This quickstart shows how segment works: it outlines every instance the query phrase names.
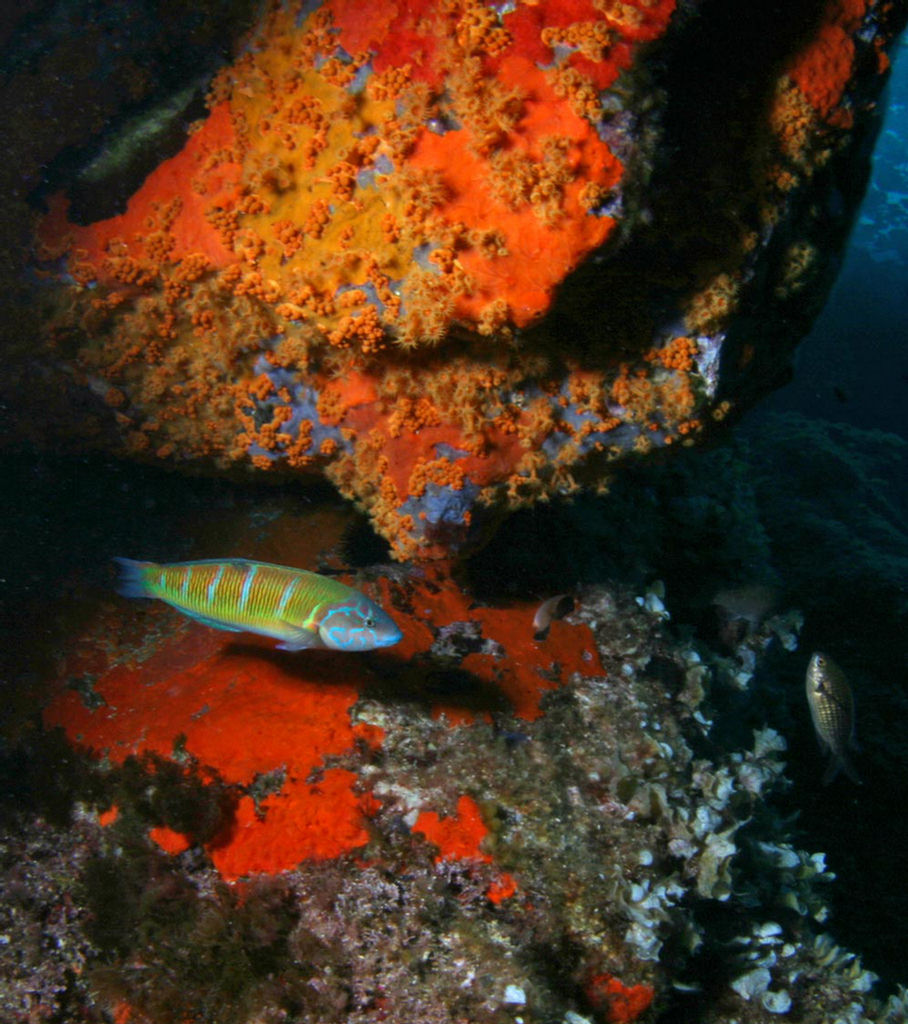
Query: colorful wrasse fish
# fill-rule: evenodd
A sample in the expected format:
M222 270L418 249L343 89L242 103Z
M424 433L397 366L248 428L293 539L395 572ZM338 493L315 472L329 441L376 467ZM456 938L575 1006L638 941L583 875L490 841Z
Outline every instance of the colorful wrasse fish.
M117 558L120 569L118 592L127 597L159 598L197 621L222 630L257 633L280 640L278 648L294 651L310 648L327 648L346 651L363 651L393 645L403 636L391 617L362 593L336 580L304 570L242 559L212 560L162 564Z
M823 777L824 786L832 781L840 769L855 783L861 782L850 761L847 752L848 747L854 746L855 721L853 695L845 673L830 656L817 652L812 655L806 674L806 692L812 720L821 748L830 753L830 761Z

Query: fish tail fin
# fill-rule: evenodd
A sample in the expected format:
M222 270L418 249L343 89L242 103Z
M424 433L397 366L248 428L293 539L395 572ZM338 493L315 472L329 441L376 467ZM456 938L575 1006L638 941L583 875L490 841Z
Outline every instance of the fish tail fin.
M117 581L116 590L122 597L153 597L146 579L146 570L156 564L152 562L141 561L115 556L114 560L118 565L120 574Z
M835 779L839 772L841 767L841 763L839 759L833 755L829 760L826 768L822 777L822 786L828 786Z
M841 765L842 769L846 775L854 784L861 785L862 781L855 769L847 757L843 756L841 760Z
M862 781L848 758L843 754L833 754L830 759L822 779L822 784L825 786L830 784L837 776L841 770L854 784L861 785Z

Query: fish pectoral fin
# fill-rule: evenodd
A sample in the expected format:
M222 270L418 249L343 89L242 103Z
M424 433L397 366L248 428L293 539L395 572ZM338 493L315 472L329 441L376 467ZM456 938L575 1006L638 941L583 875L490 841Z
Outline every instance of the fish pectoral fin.
M277 645L277 649L295 651L312 648L319 648L324 646L318 634L304 628L295 626L286 622L282 624L287 632L286 639Z

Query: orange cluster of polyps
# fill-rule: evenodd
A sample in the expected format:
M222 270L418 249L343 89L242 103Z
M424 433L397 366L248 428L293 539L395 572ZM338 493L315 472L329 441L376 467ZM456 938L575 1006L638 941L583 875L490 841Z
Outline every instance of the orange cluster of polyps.
M213 109L179 156L159 167L131 202L126 214L86 229L70 228L73 246L102 285L147 283L190 255L204 254L215 268L245 261L278 291L281 301L306 286L329 301L358 271L333 258L341 245L377 261L386 280L406 282L415 268L412 250L454 248L462 271L450 288L455 318L469 323L490 301L506 300L513 323L524 324L546 309L562 276L611 234L612 220L583 212L577 198L592 185L605 193L619 181L622 169L589 120L578 116L555 93L536 61L551 63L551 50L541 39L552 20L582 27L608 24L610 15L581 0L567 13L554 6L522 7L502 18L481 3L437 3L425 0L399 12L395 4L376 4L369 11L329 2L297 30L292 13L273 10L250 52L222 74L212 89ZM604 30L616 40L591 62L582 45L568 65L602 88L630 61L620 30ZM385 87L353 91L333 73L337 45L356 56L342 65L356 72L368 59ZM144 273L140 281L113 273L109 252L121 245ZM646 39L662 32L673 3L646 4ZM470 238L494 224L503 243L491 260ZM412 309L386 317L385 327L392 338L407 336ZM402 227L396 245L374 229L391 215ZM57 243L65 229L58 212L42 236ZM413 63L413 35L432 53L432 61ZM442 133L429 129L434 120L456 117L460 127ZM546 266L528 265L527 254L546 251ZM379 176L382 188L358 180L362 172ZM525 44L529 30L537 37L529 53ZM499 23L512 24L523 46ZM427 179L436 185L427 195L421 183Z
M853 126L855 112L848 90L855 77L856 36L872 5L866 0L827 0L816 31L792 57L778 81L771 116L771 127L776 137L784 165L771 167L771 175L780 191L789 192L817 167L825 163L835 145L835 132L845 132ZM879 73L888 70L889 62L881 48L887 40L880 33L875 40Z
M651 350L643 359L655 369L640 367L633 370L626 364L622 364L610 390L611 397L624 411L627 418L643 424L650 433L659 430L664 417L668 417L674 425L677 435L684 436L700 426L691 418L696 404L696 397L690 383L698 348L696 341L686 336L672 338L664 347ZM646 434L641 434L637 443L638 450L646 450ZM674 441L676 435L668 435L663 442L669 444Z
M384 0L366 7L330 0L297 26L295 13L274 3L246 53L218 76L210 91L211 113L192 132L182 152L152 171L123 214L83 228L67 223L65 202L58 198L39 232L39 255L55 258L67 251L73 277L49 340L81 338L75 363L96 392L119 396L113 416L130 448L184 459L251 460L256 466L323 467L344 492L366 504L400 556L441 554L405 506L419 466L436 461L440 443L484 496L556 490L564 483L538 464L539 417L527 417L518 391L522 382L549 369L544 356L530 358L511 347L515 331L543 316L565 276L611 237L616 222L601 209L621 182L623 167L598 132L599 96L633 62L637 45L665 32L676 0L550 0L519 4L504 14L479 0L423 0L403 5ZM289 436L291 394L257 395L255 362L262 352L271 365L291 371L318 401L333 380L369 379L373 401L351 403L329 443L309 444L318 424L309 421ZM423 400L421 422L433 424L431 437L386 410L400 408L401 382L415 377ZM583 454L579 448L565 448L558 471ZM599 424L605 431L618 423L610 413ZM669 414L661 425L670 434L676 425Z
M851 122L849 112L840 106L847 87L852 78L855 49L853 35L860 26L868 7L868 0L836 0L827 4L818 32L794 58L788 70L790 77L815 110L823 117L841 125Z
M270 653L264 641L239 644L224 634L189 622L146 644L139 653L110 650L110 624L100 623L98 639L74 645L60 678L92 675L101 704L88 708L75 690L63 688L44 712L47 726L62 726L72 741L115 763L146 750L170 758L180 749L226 782L247 789L261 777L277 771L284 775L279 790L256 801L251 794L241 796L229 833L217 837L207 848L213 862L225 878L287 870L304 860L334 858L368 843L368 820L379 805L354 771L325 765L326 759L381 745L383 730L364 721L351 724L351 710L375 676L367 661L334 652ZM400 595L410 611L395 607L396 586L382 582L382 602L405 632L400 645L376 655L382 662L408 664L429 650L436 629L456 621L476 621L486 637L508 653L501 656L473 653L461 665L498 702L526 721L539 717L541 697L575 672L602 673L590 628L556 621L544 644L533 641L532 607L471 608L469 598L442 574L432 573ZM486 828L469 800L455 819L439 819L427 808L417 827L448 856L489 859L478 847ZM438 705L433 712L453 725L473 722L476 713L459 705ZM164 827L152 835L170 853L184 850L187 840ZM160 604L138 612L146 624L167 622L176 614ZM503 876L493 893L501 899L513 891L513 883Z
M767 127L773 140L766 153L765 176L755 196L760 223L746 226L735 244L739 255L725 260L724 265L708 275L684 301L686 331L696 335L712 335L724 330L739 305L752 270L753 255L762 247L760 237L772 237L776 226L791 214L791 194L807 186L836 151L848 142L858 108L855 103L869 103L854 96L859 45L869 50L871 44L858 42L871 16L884 18L889 5L865 0L828 0L819 6L815 30L806 37L775 78L773 99L768 112ZM786 300L806 284L808 267L790 254L815 252L815 240L807 234L795 240L773 270L776 278L773 291L777 299ZM888 42L884 28L874 23L873 56L878 73L888 70L888 60L882 48ZM748 346L739 361L740 366L752 359L755 350ZM711 413L716 420L724 413L719 407ZM805 232L809 231L810 217L803 219ZM688 425L680 424L678 433L683 435Z

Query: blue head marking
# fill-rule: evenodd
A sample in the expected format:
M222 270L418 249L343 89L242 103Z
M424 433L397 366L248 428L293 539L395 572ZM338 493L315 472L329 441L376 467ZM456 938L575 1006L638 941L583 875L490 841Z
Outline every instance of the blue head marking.
M346 651L364 651L396 644L403 636L395 621L377 605L361 594L356 599L349 602L340 602L330 606L319 623L319 635L322 642L328 648Z

